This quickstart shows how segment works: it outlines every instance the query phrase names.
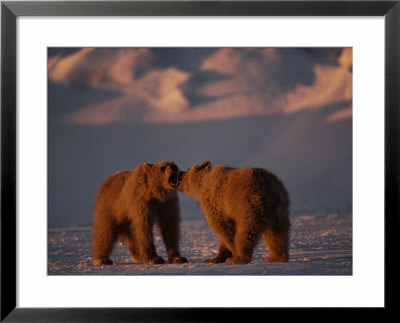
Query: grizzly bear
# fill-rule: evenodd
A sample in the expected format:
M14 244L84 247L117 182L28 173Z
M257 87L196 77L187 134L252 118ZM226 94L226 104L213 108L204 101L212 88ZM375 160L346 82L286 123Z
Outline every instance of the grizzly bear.
M209 263L244 264L251 262L254 249L261 235L270 253L269 257L264 259L264 262L288 262L288 256L290 223L289 214L289 197L284 185L276 176L262 168L232 168L217 164L213 169L208 161L192 167L186 172L180 172L181 180L176 190L184 192L199 202L208 224L219 238L219 248L217 257L206 260Z
M152 164L146 162L131 170L120 171L108 177L100 187L96 197L96 202L93 227L93 265L110 265L114 263L109 258L114 245L118 238L124 241L130 252L134 262L140 262L144 264L158 264L165 263L164 259L157 254L153 239L153 226L157 224L168 254L169 263L184 263L188 260L181 256L179 250L179 235L180 213L178 196L175 189L179 182L179 168L172 161Z

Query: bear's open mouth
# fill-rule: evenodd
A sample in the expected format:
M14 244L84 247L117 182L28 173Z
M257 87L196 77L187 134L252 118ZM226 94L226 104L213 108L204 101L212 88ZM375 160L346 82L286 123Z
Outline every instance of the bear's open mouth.
M185 173L186 172L181 171L178 173L174 173L169 177L168 181L170 186L175 189L176 188L178 187Z
M176 188L179 184L180 180L179 175L178 173L175 173L171 174L171 175L168 180L169 185L173 188Z

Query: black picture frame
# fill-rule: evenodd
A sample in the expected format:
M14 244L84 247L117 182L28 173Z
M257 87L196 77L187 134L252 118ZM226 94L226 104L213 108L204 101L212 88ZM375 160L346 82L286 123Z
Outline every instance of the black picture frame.
M394 262L398 253L396 239L399 235L399 162L400 59L400 0L394 1L89 1L75 2L41 1L5 1L1 3L1 321L10 322L84 322L88 321L105 322L151 321L155 322L224 321L237 321L243 313L247 318L252 317L256 319L265 315L264 311L271 310L281 311L287 309L201 308L28 308L16 308L17 293L16 288L16 221L17 191L16 170L17 158L16 135L16 53L16 20L18 16L383 16L385 20L385 307L377 310L380 316L382 311L396 310L396 293L392 293L398 285L398 274L394 272L397 267Z

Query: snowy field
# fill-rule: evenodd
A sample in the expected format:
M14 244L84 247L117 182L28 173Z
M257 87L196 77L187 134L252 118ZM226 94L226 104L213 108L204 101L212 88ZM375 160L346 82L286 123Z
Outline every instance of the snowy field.
M352 275L352 215L332 215L323 216L307 215L292 218L292 226L290 252L290 259L288 263L265 264L261 261L268 253L262 241L258 244L250 264L242 265L206 264L205 260L216 255L218 247L218 240L204 220L183 221L181 227L181 254L187 258L190 263L184 264L143 265L132 263L128 252L121 242L117 244L111 257L114 262L112 266L93 266L91 255L91 227L49 228L48 241L48 275L55 275ZM155 230L155 242L158 254L167 260L166 253L159 234Z

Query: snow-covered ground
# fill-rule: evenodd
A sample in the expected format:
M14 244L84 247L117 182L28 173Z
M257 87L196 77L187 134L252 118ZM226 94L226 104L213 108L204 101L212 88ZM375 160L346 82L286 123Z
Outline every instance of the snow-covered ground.
M183 221L181 227L181 254L188 258L189 263L183 264L142 265L132 263L129 253L122 243L117 244L112 255L114 265L108 266L93 266L91 255L91 227L49 228L48 241L48 275L55 275L352 275L352 216L332 214L324 216L306 215L292 218L292 226L290 252L290 262L269 264L261 262L268 252L261 240L255 251L251 263L243 265L206 264L205 260L216 255L218 247L218 240L204 220ZM159 255L166 259L166 253L159 234L155 230L155 242Z

